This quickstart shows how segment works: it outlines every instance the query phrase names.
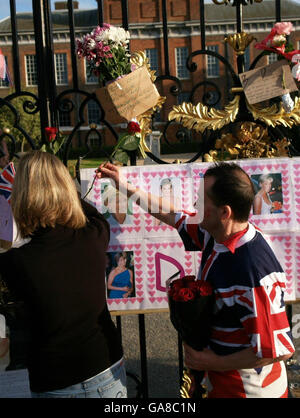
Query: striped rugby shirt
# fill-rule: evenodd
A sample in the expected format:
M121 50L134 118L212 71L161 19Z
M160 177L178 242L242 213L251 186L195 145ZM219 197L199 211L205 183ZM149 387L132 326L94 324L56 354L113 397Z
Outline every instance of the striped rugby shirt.
M198 275L199 279L209 280L214 289L215 296L214 317L211 337L209 346L217 355L228 355L249 347L252 347L257 356L263 358L274 358L294 352L290 329L285 310L283 298L285 287L285 274L275 255L263 236L253 225L249 224L247 229L235 235L222 244L215 242L212 236L198 225L189 223L189 214L179 212L176 216L176 226L187 251L202 251L201 266ZM287 380L284 362L276 362L258 369L248 369L225 372L208 372L208 382L209 397L287 397Z

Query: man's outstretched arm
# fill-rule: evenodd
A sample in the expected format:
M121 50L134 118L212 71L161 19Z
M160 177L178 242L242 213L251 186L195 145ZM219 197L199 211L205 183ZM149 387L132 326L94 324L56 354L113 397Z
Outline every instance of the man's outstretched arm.
M122 175L120 167L110 163L107 163L100 166L97 171L97 178L109 178L113 180L117 189L128 197L133 199L140 207L153 216L163 222L175 228L175 209L171 202L165 201L160 197L156 196L137 188L126 180Z

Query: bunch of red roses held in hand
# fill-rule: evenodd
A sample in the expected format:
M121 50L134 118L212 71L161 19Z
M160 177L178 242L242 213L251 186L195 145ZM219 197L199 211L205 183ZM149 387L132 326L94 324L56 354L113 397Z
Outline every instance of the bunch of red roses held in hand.
M194 276L185 276L181 278L171 281L171 277L167 282L167 287L170 315L170 319L174 327L177 331L183 341L197 351L201 351L208 345L211 332L212 320L212 316L214 301L213 287L209 282L202 280L196 280ZM190 378L191 382L190 387L184 389L188 392L188 397L193 398L202 398L205 391L202 387L202 381L205 375L204 371L193 370L189 370L184 373Z
M186 302L190 300L194 300L199 297L212 295L212 287L210 283L202 280L195 280L195 276L187 276L173 281L168 291L169 297L175 301L179 301Z

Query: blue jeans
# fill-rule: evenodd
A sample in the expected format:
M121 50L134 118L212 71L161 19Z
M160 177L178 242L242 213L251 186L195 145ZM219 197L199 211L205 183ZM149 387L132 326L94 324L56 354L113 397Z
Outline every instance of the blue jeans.
M126 377L126 372L123 359L120 360L108 369L89 379L80 383L62 389L46 392L31 392L33 398L127 398Z

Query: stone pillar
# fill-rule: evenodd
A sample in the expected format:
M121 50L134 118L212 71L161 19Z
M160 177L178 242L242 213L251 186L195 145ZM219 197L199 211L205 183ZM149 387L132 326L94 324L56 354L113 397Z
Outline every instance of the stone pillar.
M146 137L146 143L152 154L158 158L162 157L160 155L160 138L162 134L160 131L154 131ZM144 161L144 165L146 165L155 164L155 163L151 158L147 156Z

